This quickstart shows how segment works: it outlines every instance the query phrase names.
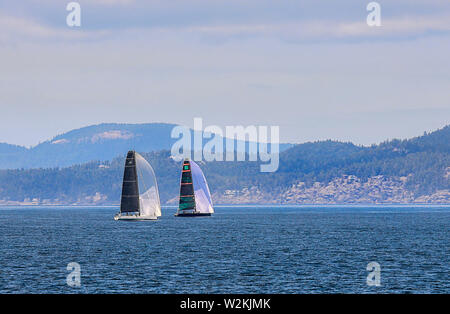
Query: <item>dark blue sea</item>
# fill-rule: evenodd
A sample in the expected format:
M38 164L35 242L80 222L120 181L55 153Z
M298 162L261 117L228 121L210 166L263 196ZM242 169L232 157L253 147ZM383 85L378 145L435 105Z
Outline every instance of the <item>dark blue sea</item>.
M217 207L213 217L186 218L174 217L175 208L163 208L163 217L157 221L129 222L112 220L118 209L114 207L95 208L79 207L0 207L0 293L290 293L450 293L450 262L449 258L450 230L450 207L392 207L388 206L370 207L359 206L351 207L250 207ZM67 264L77 262L81 268L81 287L71 287L66 284ZM366 280L369 273L366 268L371 261L380 264L380 286L368 286Z

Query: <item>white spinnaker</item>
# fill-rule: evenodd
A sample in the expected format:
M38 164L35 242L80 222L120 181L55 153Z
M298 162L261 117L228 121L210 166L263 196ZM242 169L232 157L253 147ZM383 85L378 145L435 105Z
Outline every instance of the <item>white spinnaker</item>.
M136 159L136 168L138 179L140 209L140 216L153 216L157 217L161 216L161 208L157 183L155 174L151 166L140 154L136 153L135 155Z
M195 197L196 207L196 211L202 213L214 213L211 195L205 176L200 168L195 162L191 160L190 162L191 168L191 172Z

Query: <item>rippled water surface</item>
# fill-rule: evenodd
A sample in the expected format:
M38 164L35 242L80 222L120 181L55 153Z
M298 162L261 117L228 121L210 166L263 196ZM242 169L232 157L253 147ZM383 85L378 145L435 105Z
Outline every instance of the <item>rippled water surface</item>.
M32 208L5 208L0 208L0 293L235 293L450 293L449 273L450 207L218 207L213 217L191 218L174 217L175 208L163 208L163 216L159 221L136 222L113 221L113 216L117 208L44 207ZM72 261L81 265L81 288L71 288L66 284L67 266ZM373 261L381 264L381 287L369 287L366 282L368 263Z

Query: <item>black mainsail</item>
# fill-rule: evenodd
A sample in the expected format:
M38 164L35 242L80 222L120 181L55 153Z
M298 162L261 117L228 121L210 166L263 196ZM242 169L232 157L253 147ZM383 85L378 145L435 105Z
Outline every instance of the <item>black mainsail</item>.
M121 202L120 211L122 213L139 212L140 208L139 195L139 191L137 174L136 165L136 157L134 151L129 151L126 158L124 172L123 181Z

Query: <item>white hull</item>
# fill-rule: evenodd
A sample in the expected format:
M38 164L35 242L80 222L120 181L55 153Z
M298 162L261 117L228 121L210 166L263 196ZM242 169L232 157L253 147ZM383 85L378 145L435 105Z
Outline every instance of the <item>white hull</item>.
M152 220L156 220L159 218L156 216L150 216L132 215L125 215L117 214L114 216L114 220L120 220L137 221Z

